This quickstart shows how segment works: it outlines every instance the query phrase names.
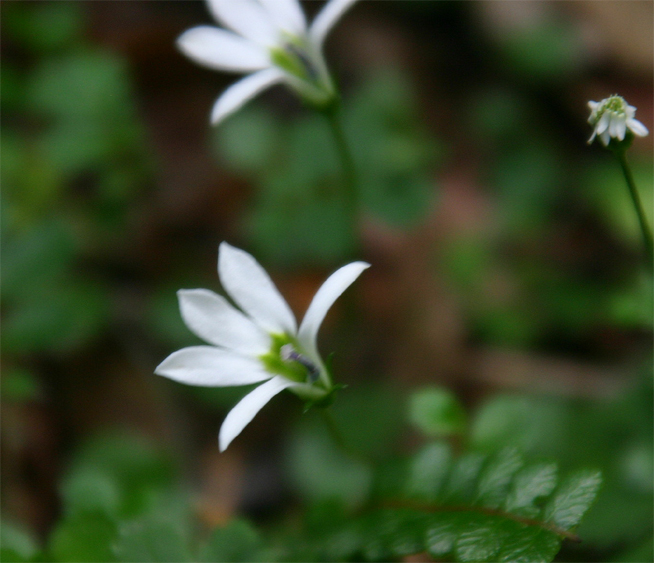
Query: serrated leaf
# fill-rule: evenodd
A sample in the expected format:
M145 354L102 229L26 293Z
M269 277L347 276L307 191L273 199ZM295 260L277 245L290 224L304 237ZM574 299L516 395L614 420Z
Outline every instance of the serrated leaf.
M443 499L444 502L466 504L472 502L475 492L475 486L481 470L486 459L485 455L475 452L470 452L460 457L454 462L446 485L444 490Z
M407 487L408 496L427 502L433 502L438 496L449 471L452 457L449 445L442 443L435 443L425 446L414 458L410 466Z
M518 533L514 534L507 538L500 552L497 557L497 562L518 563L548 563L553 560L560 548L561 540L556 534L547 530L540 528L531 526L525 527Z
M453 551L455 543L461 531L472 520L476 518L476 514L464 512L457 512L453 513L440 513L432 515L428 520L425 533L425 546L430 555L437 559L449 554Z
M523 465L523 458L515 448L505 448L492 458L482 472L479 482L477 492L477 504L491 508L498 508L503 502L508 490L509 485L513 476Z
M365 538L362 545L362 553L366 559L371 560L384 561L404 556L422 551L424 543L423 537L427 519L425 514L407 509L387 509L371 514L364 529Z
M546 522L550 522L563 529L568 530L578 525L583 516L595 499L602 481L601 473L596 470L583 470L572 475L565 480L544 508L543 515Z
M502 547L504 540L508 534L507 530L502 527L502 519L490 516L479 514L475 514L460 532L455 542L454 551L457 560L462 562L481 561L493 561L496 555Z
M504 504L504 509L508 512L521 516L534 517L539 514L540 508L534 505L534 501L541 497L548 496L554 489L557 483L557 465L554 463L543 463L526 467L519 471L514 480L510 491Z

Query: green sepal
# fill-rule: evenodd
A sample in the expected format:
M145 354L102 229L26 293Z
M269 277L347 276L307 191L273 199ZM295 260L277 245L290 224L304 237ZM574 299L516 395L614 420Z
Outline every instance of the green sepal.
M327 394L319 399L311 400L305 402L303 412L306 414L311 408L315 407L324 408L328 407L332 405L335 399L335 395L337 390L343 389L348 386L344 384L335 384L330 390Z

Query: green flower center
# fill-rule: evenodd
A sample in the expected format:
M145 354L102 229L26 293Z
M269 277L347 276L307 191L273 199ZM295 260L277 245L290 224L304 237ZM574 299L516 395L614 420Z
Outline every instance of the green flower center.
M270 54L272 62L277 66L288 73L304 81L313 82L317 82L319 73L311 59L306 48L298 38L288 36L282 47L275 47L270 49Z
M277 374L293 381L304 383L314 381L317 367L312 364L301 354L296 351L300 349L296 340L292 337L286 334L271 334L272 345L269 352L259 357L268 372ZM288 350L293 350L294 354L289 355Z
M598 120L607 111L618 114L626 114L627 105L626 101L620 96L615 95L606 99L598 109L597 112L597 116Z

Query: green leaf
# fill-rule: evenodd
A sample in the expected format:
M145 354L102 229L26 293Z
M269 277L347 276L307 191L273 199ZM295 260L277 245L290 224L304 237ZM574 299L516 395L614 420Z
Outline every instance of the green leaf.
M258 560L256 556L261 546L261 540L256 530L247 522L243 520L235 520L230 522L224 527L215 529L208 541L201 550L201 560L208 562L245 562Z
M517 449L509 447L502 450L494 457L489 462L482 472L478 485L477 496L477 503L489 508L498 508L503 502L508 492L509 485L514 475L523 465L523 460Z
M63 563L74 562L86 563L91 561L98 562L110 562L115 561L111 546L116 536L116 525L111 519L102 513L92 512L79 512L58 522L51 535L49 543L49 549L55 560Z
M452 392L442 388L431 387L421 390L411 395L409 407L409 419L415 425L427 436L437 437L460 433L465 430L466 422L465 411Z
M559 536L547 530L536 527L526 527L507 538L500 552L497 557L497 561L511 563L547 563L553 560L560 548L561 544L561 540Z
M427 521L424 513L407 509L389 510L376 511L367 521L364 533L367 537L362 546L362 553L367 560L374 560L383 561L416 553L423 550L425 525Z
M3 519L0 526L0 561L6 562L13 561L28 561L34 557L38 551L38 546L35 539L28 532L16 525Z
M584 470L576 473L566 479L560 486L544 508L543 515L546 522L550 522L563 529L568 530L578 525L582 518L597 496L602 480L601 473L596 470Z
M436 560L453 559L460 562L531 561L550 562L559 550L564 533L562 523L578 522L597 490L598 472L578 472L568 479L557 490L557 464L541 462L526 465L522 456L515 448L505 448L489 458L477 453L471 452L452 462L449 447L441 442L428 445L412 457L404 489L395 500L386 501L391 505L338 525L316 542L326 544L316 549L322 560L355 559L387 561L426 551ZM540 518L540 504L548 501L556 507L548 520ZM320 534L320 524L313 528L312 534Z
M443 501L452 504L471 504L474 499L476 484L486 458L487 457L477 452L470 452L455 460L448 481L444 490Z
M509 532L502 525L507 523L499 518L479 514L471 515L464 529L459 533L454 546L454 553L458 561L464 562L481 561L493 561L502 547L503 543Z
M103 433L93 437L79 448L62 482L62 493L65 511L71 514L93 508L111 516L132 517L150 509L158 502L171 495L174 490L174 473L171 460L141 437L122 433Z
M109 516L116 516L119 512L121 500L121 493L117 480L101 468L85 466L65 476L61 484L61 493L66 512L72 515L79 513L99 512Z
M419 499L425 502L434 502L438 497L449 471L452 458L449 446L443 443L434 443L426 446L413 458L410 468L406 491L408 496Z
M141 562L146 563L168 563L191 561L190 553L186 545L181 524L163 520L143 519L122 524L119 530L119 535L114 545L114 552L118 560L125 563Z
M435 514L430 517L426 527L425 538L425 545L430 555L437 559L452 553L454 549L455 543L461 532L461 530L466 528L467 524L477 519L477 514L464 512L446 513L445 512Z
M533 517L539 514L540 508L534 505L534 501L541 497L547 496L555 489L557 482L557 466L553 463L544 463L527 467L518 472L513 482L512 487L508 495L504 504L504 509L508 512L522 516L529 517Z

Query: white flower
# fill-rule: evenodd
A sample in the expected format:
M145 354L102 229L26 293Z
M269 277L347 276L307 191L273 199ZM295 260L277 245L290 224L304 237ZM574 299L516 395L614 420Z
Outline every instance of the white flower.
M180 36L177 43L182 52L199 64L218 70L252 74L230 86L217 100L212 111L211 120L214 125L240 108L243 104L262 91L275 84L285 82L297 91L306 100L318 106L325 106L335 99L335 89L322 54L323 41L336 22L355 0L329 0L309 28L298 0L207 0L209 9L214 17L227 29L209 26L194 27Z
M238 386L266 381L245 396L227 415L219 433L219 447L222 452L272 397L287 387L303 399L317 400L327 396L333 388L330 376L317 350L317 333L324 318L333 303L370 264L362 262L351 263L334 272L316 293L298 330L294 315L266 272L250 254L222 242L219 249L218 272L223 288L240 310L229 303L224 297L205 289L183 290L178 291L181 314L188 328L211 345L191 346L174 352L156 368L155 373L186 384L201 386Z
M623 142L628 131L637 136L642 137L646 136L648 132L647 128L639 121L634 118L636 108L628 104L621 96L614 95L599 102L589 101L588 105L591 110L591 114L588 121L594 128L593 133L588 142L590 145L597 135L607 148L612 138Z

